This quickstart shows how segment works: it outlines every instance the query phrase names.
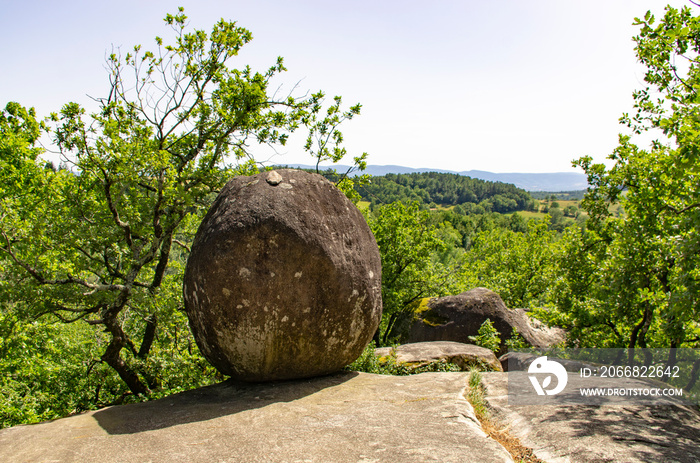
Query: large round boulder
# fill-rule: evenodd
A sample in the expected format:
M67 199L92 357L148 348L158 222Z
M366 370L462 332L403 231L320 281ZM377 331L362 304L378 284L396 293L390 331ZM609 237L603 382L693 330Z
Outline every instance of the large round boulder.
M381 317L381 263L377 244L361 213L333 184L320 175L294 170L277 170L231 180L225 185L199 227L185 271L184 284L185 305L191 328L201 352L220 372L242 381L263 381L310 377L334 372L356 359L375 333Z

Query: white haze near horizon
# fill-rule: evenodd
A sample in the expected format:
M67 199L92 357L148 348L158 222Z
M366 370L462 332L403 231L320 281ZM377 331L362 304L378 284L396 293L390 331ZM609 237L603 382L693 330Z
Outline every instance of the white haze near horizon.
M362 115L343 127L349 157L342 162L347 164L352 156L368 151L370 164L442 169L455 171L478 170L494 172L573 172L571 161L586 154L601 162L616 147L618 134L625 129L616 122L623 112L632 112L632 91L644 87L644 70L636 61L631 38L637 33L632 19L650 10L659 18L668 2L676 8L691 4L680 0L594 0L583 2L555 0L498 1L450 0L435 2L386 0L343 2L313 1L169 0L106 2L45 0L1 3L0 8L0 106L12 101L35 107L42 118L71 100L91 108L91 97L103 97L109 87L103 59L113 46L128 52L137 43L153 49L155 35L169 37L161 18L183 5L193 27L208 30L221 16L253 31L254 40L244 48L234 65L250 64L254 69L263 71L282 55L289 70L276 82L284 93L297 84L310 91L323 90L330 96L342 94L345 104L363 103ZM261 151L259 157L276 164L314 163L301 149L303 138L300 134L276 154Z

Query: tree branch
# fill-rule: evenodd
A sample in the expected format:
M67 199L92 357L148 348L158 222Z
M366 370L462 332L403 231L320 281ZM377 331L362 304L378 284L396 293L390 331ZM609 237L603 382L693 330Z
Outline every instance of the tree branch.
M687 206L681 209L679 209L667 204L664 204L664 207L677 215L683 214L684 213L692 209L699 208L700 208L700 202L696 203L694 203Z
M82 286L95 291L123 291L127 286L115 284L102 284L90 283L84 280L76 278L70 275L63 279L48 279L43 276L40 271L19 259L11 249L11 242L6 234L3 230L1 233L7 244L7 247L0 247L0 251L7 253L15 263L24 269L41 285L63 285L74 284Z
M119 214L114 203L111 193L111 187L112 183L107 174L103 169L102 171L104 178L104 188L105 196L107 201L108 207L111 213L116 224L123 230L126 242L129 247L133 246L131 227L128 223L124 222L120 219Z
M189 253L191 253L191 250L189 246L188 246L184 243L176 239L173 239L172 242L178 245L184 249Z

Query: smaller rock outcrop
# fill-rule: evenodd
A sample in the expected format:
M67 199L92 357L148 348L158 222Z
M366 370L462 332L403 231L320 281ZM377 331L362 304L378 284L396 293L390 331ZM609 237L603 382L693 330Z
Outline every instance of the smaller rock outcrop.
M437 361L444 361L457 365L464 371L468 370L473 366L481 366L493 371L502 371L501 364L492 351L488 349L474 345L456 342L444 341L437 341L433 342L423 342L401 345L394 348L388 347L375 349L375 353L381 360L386 358L392 354L392 349L396 354L396 363L418 368Z
M489 318L500 334L502 343L498 353L503 354L506 350L505 342L513 336L513 328L529 344L534 347L548 347L563 340L563 331L548 328L539 322L530 319L523 309L508 309L498 294L485 288L476 288L458 295L426 299L422 300L411 313L397 321L392 332L392 336L398 336L401 343L413 343L431 341L452 341L469 344L471 336L476 336L482 324Z

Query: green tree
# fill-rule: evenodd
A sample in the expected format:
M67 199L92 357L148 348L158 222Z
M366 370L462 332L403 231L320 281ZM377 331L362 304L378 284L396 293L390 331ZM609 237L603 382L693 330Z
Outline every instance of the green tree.
M454 271L439 262L439 258L432 259L444 251L445 245L439 237L439 229L431 224L430 213L420 209L417 202L406 205L398 202L378 207L368 218L369 225L377 241L382 261L382 292L384 312L380 329L384 335L382 339L379 330L375 339L385 343L395 321L402 312L409 309L411 303L425 297L446 295L449 291L453 282Z
M108 366L96 360L104 340L103 334L95 331L85 324L45 323L41 321L27 319L14 311L0 310L0 365L0 428L19 424L36 422L60 417L68 414L93 408L105 398L111 403L120 396L119 378L111 372Z
M314 100L310 109L302 116L302 121L309 131L304 147L316 160L315 168L316 173L323 174L332 181L356 204L361 198L356 189L367 184L370 180L368 175L349 175L356 170L362 171L366 169L368 152L354 158L354 164L345 172L339 173L334 169L330 169L324 172L320 172L320 163L326 161L336 163L342 160L347 154L346 148L342 146L343 136L339 128L342 123L351 119L360 114L361 107L359 103L345 111L341 109L343 99L339 96L335 96L331 105L327 107L325 114L322 110L323 94L319 94L312 96Z
M571 220L565 220L565 215L563 211L558 207L553 206L549 209L550 221L550 226L553 230L562 231L570 224Z
M523 233L504 228L496 228L480 232L465 256L462 275L462 286L466 288L477 286L487 287L500 295L508 307L517 308L545 305L549 300L549 293L552 282L557 278L559 249L556 232L550 230L548 220L542 221L531 220L527 224L527 231Z
M578 207L575 205L570 205L563 209L564 216L573 217L575 218L578 214Z
M500 334L494 326L491 320L487 318L481 325L478 331L478 336L469 336L470 341L474 342L474 344L491 350L495 352L499 352L501 341Z
M647 67L645 78L648 87L634 93L636 114L624 114L620 120L638 134L651 129L660 130L667 139L653 141L648 150L638 148L629 136L620 136L620 144L609 157L613 167L593 163L590 157L581 158L574 164L584 168L591 186L582 204L590 216L587 229L577 239L581 249L570 254L575 264L588 271L577 277L589 283L586 288L578 287L571 279L572 295L568 305L563 305L570 323L581 328L598 323L602 333L594 340L609 345L636 347L691 347L700 345L699 311L700 279L700 98L700 20L690 8L676 9L669 6L658 24L651 12L634 22L641 30L635 38L637 58ZM611 205L620 204L624 213L619 217L612 216Z
M324 114L324 93L278 99L267 94L271 79L286 69L281 58L265 72L232 68L229 63L252 38L250 31L221 19L208 33L201 30L188 31L183 9L164 19L175 36L170 44L157 36L155 51L144 51L140 45L122 56L118 51L108 57L109 83L105 97L97 99L99 111L88 116L81 106L71 102L52 118L52 136L67 168L56 171L41 168L35 143L40 129L31 112L11 103L0 120L2 128L3 182L0 250L11 265L2 269L8 280L5 297L32 309L32 316L50 315L65 323L82 322L108 333L100 360L113 369L132 393L145 395L169 386L168 382L180 365L170 359L191 354L182 311L181 277L189 243L204 210L230 176L258 171L248 146L254 143L285 144L289 133L305 125L313 137L330 137L313 155L320 158L341 153L337 114L357 115L359 105L344 114L338 97Z

